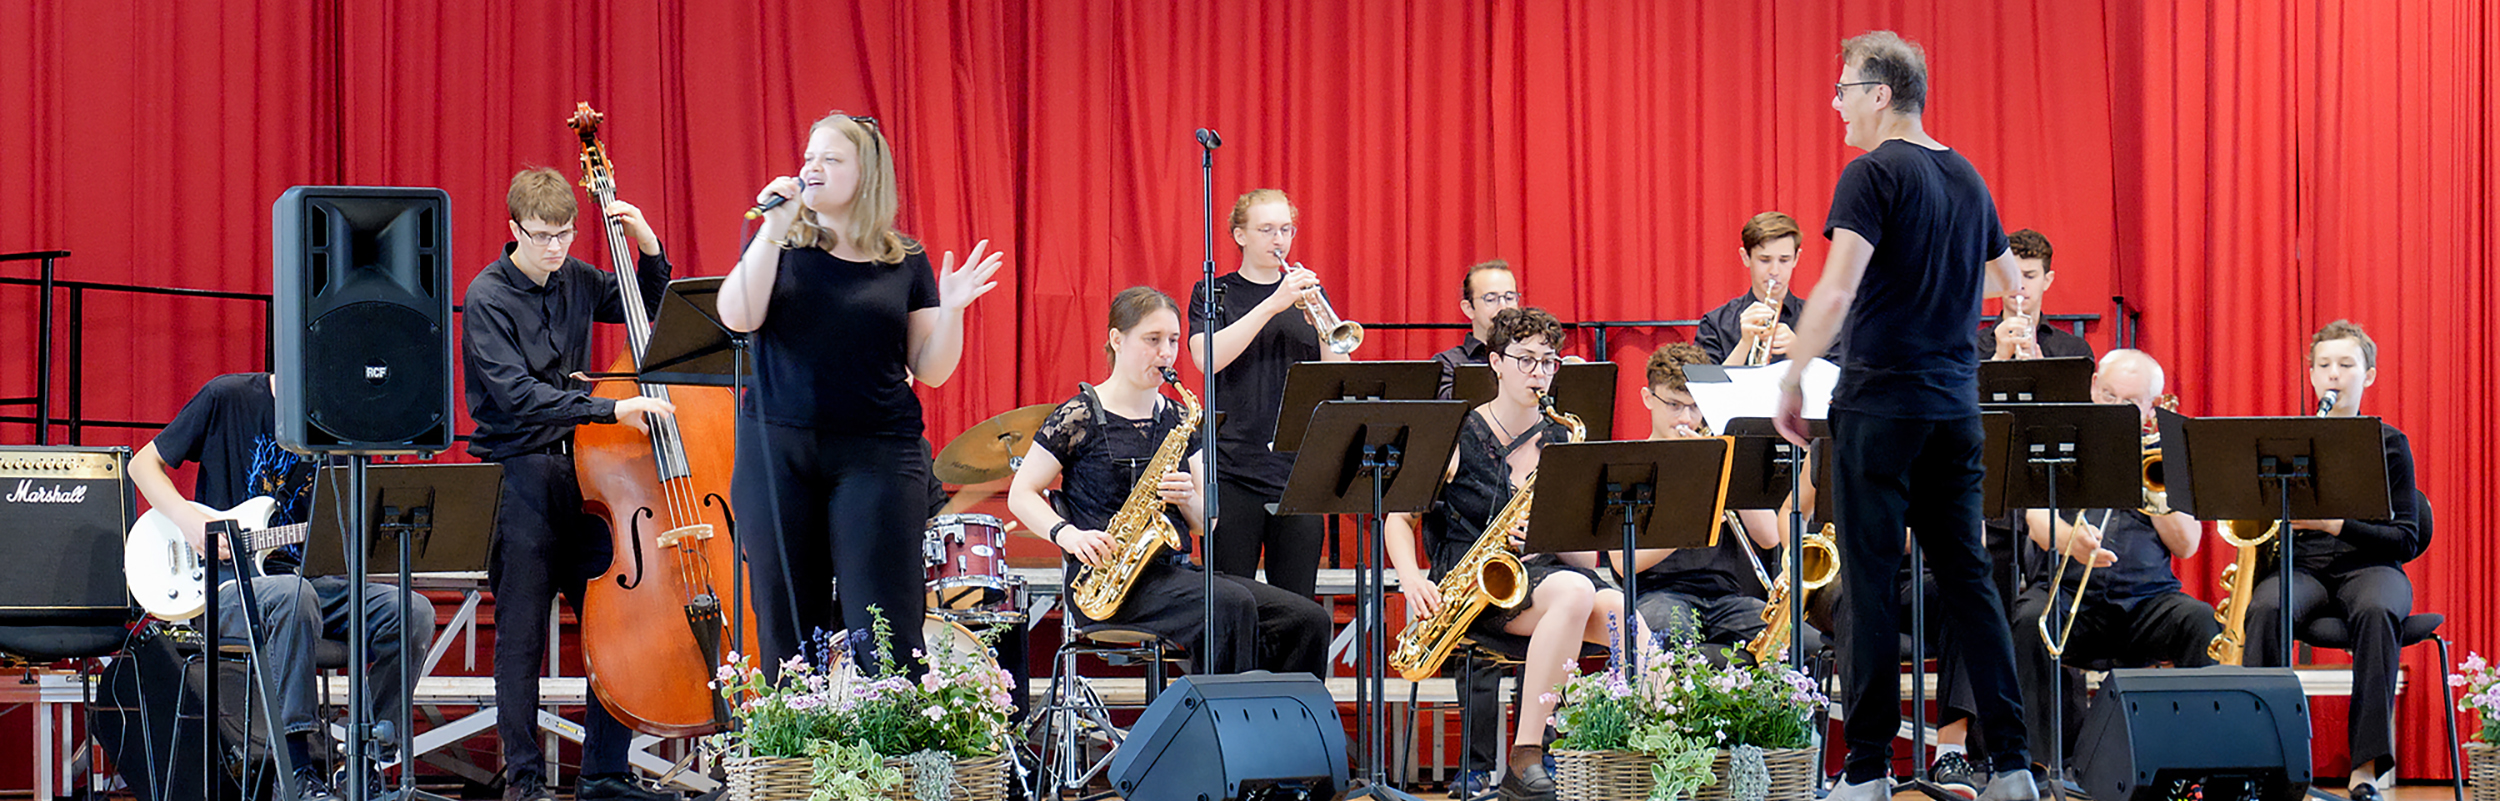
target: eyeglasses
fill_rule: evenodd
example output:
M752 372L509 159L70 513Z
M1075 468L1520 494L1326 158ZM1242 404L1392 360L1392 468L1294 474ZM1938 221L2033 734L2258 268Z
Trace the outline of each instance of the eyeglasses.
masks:
M560 242L568 243L574 240L578 234L578 229L568 228L557 232L545 233L535 232L524 228L520 230L526 240L539 247L544 248Z
M1518 361L1520 368L1531 373L1557 373L1565 361L1557 357L1541 357L1530 355L1526 356L1504 352L1498 355Z
M1669 415L1679 415L1698 410L1697 404L1668 399L1658 394L1654 388L1643 388L1645 392L1663 408Z
M1299 229L1293 225L1266 225L1251 230L1262 236L1270 238L1291 238L1297 235Z
M1514 291L1495 293L1486 293L1474 299L1478 305L1489 306L1501 304L1508 304L1515 305L1520 301L1521 295Z
M1865 86L1884 85L1884 82L1878 81L1862 81L1858 82L1854 82L1834 83L1835 92L1834 96L1835 100L1839 99L1845 94L1845 90L1850 87Z
M884 139L881 126L876 118L870 116L852 115L836 109L830 113L850 120L866 129L872 134L871 138L878 148L882 148Z

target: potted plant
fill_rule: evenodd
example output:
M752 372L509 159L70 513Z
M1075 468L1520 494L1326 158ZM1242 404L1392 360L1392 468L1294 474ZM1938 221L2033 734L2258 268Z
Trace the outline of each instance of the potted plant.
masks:
M729 703L737 725L711 739L725 755L731 801L867 801L873 799L934 799L938 801L986 801L1003 798L1010 771L1007 720L1012 711L1012 678L979 654L958 654L946 637L934 642L927 673L916 681L903 676L889 647L892 632L881 614L872 608L874 648L881 678L870 679L840 663L822 670L799 656L785 661L769 679L749 658L732 653L712 683Z
M2468 772L2476 801L2500 801L2500 673L2477 653L2470 653L2449 678L2450 687L2462 689L2462 697L2458 703L2458 710L2474 713L2479 725L2479 732L2463 744L2468 760Z
M1626 677L1615 659L1604 672L1572 675L1561 687L1553 722L1559 735L1553 744L1558 799L1643 798L1660 801L1689 797L1702 801L1751 801L1804 799L1812 795L1812 728L1826 700L1809 679L1780 665L1713 664L1694 643L1679 642L1640 665L1637 677Z

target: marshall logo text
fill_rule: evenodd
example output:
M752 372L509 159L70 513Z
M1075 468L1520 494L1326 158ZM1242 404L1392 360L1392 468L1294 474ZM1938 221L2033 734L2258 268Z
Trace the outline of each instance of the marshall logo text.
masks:
M31 480L21 480L12 494L8 495L5 500L12 503L82 503L88 487L83 485L64 490L59 484L48 488L38 488L33 485Z

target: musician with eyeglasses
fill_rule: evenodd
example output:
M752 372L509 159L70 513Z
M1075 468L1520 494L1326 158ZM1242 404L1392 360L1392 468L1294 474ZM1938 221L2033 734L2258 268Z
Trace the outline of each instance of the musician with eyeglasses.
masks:
M1274 515L1295 457L1273 449L1288 368L1297 361L1346 360L1349 354L1322 347L1321 334L1297 303L1315 301L1322 286L1318 274L1287 258L1298 236L1298 210L1282 190L1259 188L1238 197L1230 216L1230 232L1241 257L1236 270L1196 284L1186 311L1191 359L1201 370L1215 374L1211 406L1223 415L1217 433L1216 498L1221 524L1209 550L1214 570L1253 579L1264 564L1268 584L1303 595L1315 595L1325 526L1320 515ZM1208 294L1214 295L1213 318L1208 317Z
M1437 397L1445 400L1455 398L1457 368L1467 365L1487 363L1489 350L1485 343L1492 320L1502 309L1520 307L1521 297L1513 270L1505 259L1493 259L1470 266L1463 274L1459 310L1469 319L1471 330L1459 344L1435 354L1433 358L1441 370Z
M2092 509L2052 518L2048 510L2029 511L2029 539L2040 551L2062 557L2063 566L2033 573L2016 604L2013 632L2029 742L2046 743L2051 735L2061 737L2070 758L2083 715L2083 686L2080 671L2068 673L2063 698L2051 695L2059 666L2110 663L2124 668L2165 664L2190 668L2214 664L2206 648L2220 627L2211 605L2185 592L2172 567L2173 559L2193 559L2201 548L2203 529L2195 517L2171 509ZM2155 400L2164 392L2165 374L2157 360L2142 351L2118 348L2101 358L2091 388L2094 403L2134 406L2146 430L2153 431ZM2064 732L2051 732L2051 703L2064 705Z
M1768 605L1767 566L1774 565L1785 542L1778 512L1771 510L1732 510L1737 524L1721 523L1718 544L1709 547L1641 550L1633 555L1641 592L1633 605L1647 625L1673 638L1721 646L1739 646L1752 640L1767 626L1762 614ZM1688 387L1684 366L1710 363L1706 352L1693 343L1669 343L1649 356L1641 399L1652 426L1648 440L1697 438L1706 435L1705 420ZM1812 653L1821 647L1821 634L1810 627L1793 635L1789 647ZM1737 658L1735 648L1708 648L1704 653L1716 659ZM1783 576L1769 575L1771 581L1785 580Z
M1436 583L1462 564L1486 536L1494 537L1516 555L1527 526L1508 527L1501 519L1524 483L1533 477L1546 446L1570 440L1571 428L1542 414L1539 402L1564 362L1556 351L1564 336L1560 322L1541 308L1505 309L1494 318L1488 341L1497 388L1495 398L1474 408L1462 421L1438 502L1425 514L1395 514L1385 520L1383 542L1412 621L1438 617L1445 605L1467 604L1470 598L1444 597ZM1651 642L1646 625L1625 626L1623 595L1595 575L1595 553L1520 556L1522 596L1515 608L1487 605L1463 624L1469 637L1511 643L1525 637L1518 720L1497 788L1504 799L1552 798L1555 786L1543 764L1546 721L1558 699L1552 694L1580 653L1581 643L1609 644L1628 631L1642 648ZM1418 535L1431 572L1418 558ZM1412 624L1400 642L1416 631ZM1642 658L1661 658L1653 651Z
M228 541L206 542L206 523L225 515L199 510L191 501L227 512L258 496L277 501L267 527L304 523L312 507L315 460L284 449L276 443L275 376L269 372L220 375L203 385L166 427L131 458L127 474L138 493L179 527L185 540L197 553L216 553L219 637L238 642L251 633ZM361 600L350 595L350 580L343 576L298 576L301 548L289 545L272 553L251 585L263 626L258 667L271 677L278 696L272 700L292 774L285 781L302 801L326 801L337 796L313 755L324 750L313 745L324 732L317 710L315 647L319 639L346 642L352 605L364 607L370 720L394 720L401 705L400 655L404 647L422 648L432 642L436 618L429 599L387 584L367 582ZM168 471L187 463L198 463L192 495L185 498ZM381 788L381 773L372 770L369 791ZM409 613L404 626L400 607L404 596Z

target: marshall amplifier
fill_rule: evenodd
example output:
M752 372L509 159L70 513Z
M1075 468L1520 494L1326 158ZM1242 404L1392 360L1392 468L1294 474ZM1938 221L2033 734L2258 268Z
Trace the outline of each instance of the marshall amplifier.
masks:
M122 572L122 539L135 518L131 491L124 472L129 454L127 448L0 446L0 624L17 625L116 623L129 619L131 606Z

